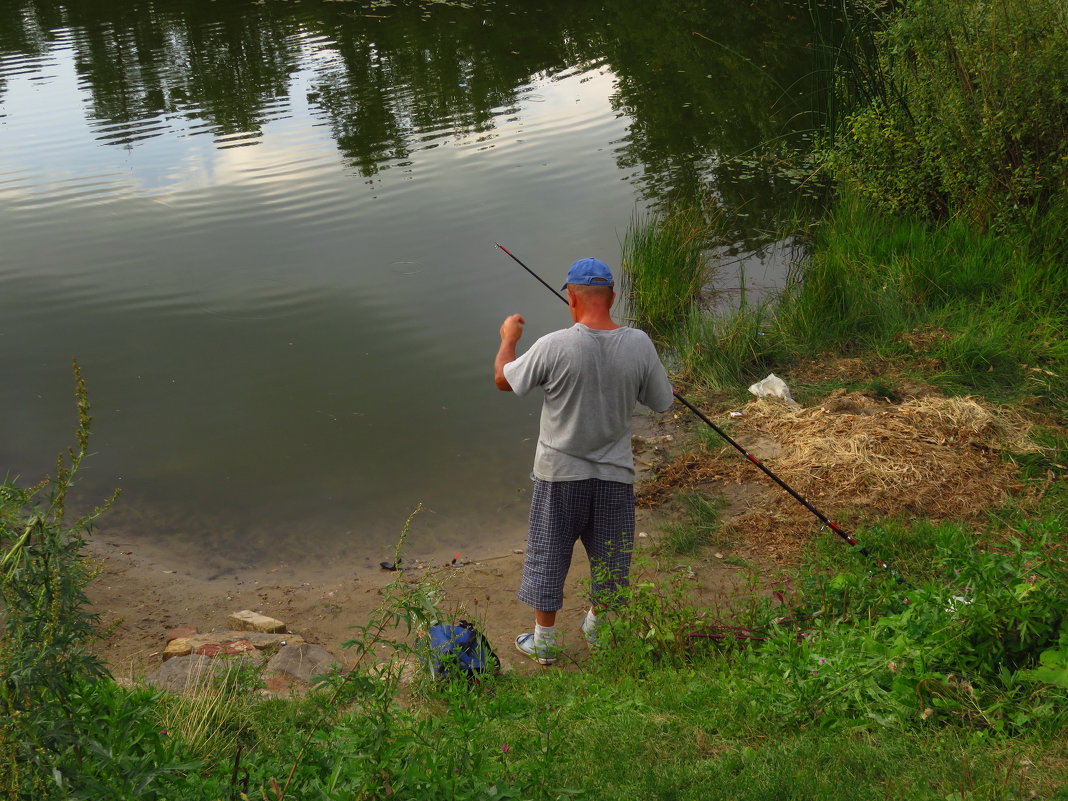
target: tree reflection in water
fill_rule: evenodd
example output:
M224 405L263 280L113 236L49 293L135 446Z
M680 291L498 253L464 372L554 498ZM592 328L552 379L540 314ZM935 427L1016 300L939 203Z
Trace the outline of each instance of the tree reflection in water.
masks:
M633 172L646 198L695 197L711 186L726 206L746 205L749 232L773 224L785 186L766 171L747 172L729 161L771 142L798 149L818 123L819 87L812 42L814 22L833 29L833 13L788 0L751 4L725 0L549 0L479 4L401 0L394 2L245 2L101 0L93 3L62 3L51 0L7 0L0 8L0 51L25 57L23 69L42 69L50 46L66 44L73 49L80 85L90 96L85 109L102 144L127 145L177 131L211 135L220 146L255 143L267 121L288 115L298 101L328 125L343 157L365 178L402 161L429 139L492 132L496 115L514 108L531 79L595 67L608 68L616 78L613 106L632 121L617 156L621 167ZM0 72L0 102L6 87Z

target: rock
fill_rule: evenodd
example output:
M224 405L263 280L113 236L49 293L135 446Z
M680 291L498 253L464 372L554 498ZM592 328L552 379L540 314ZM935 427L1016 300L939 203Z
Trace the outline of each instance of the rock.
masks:
M228 621L235 629L243 631L254 631L264 633L286 633L286 624L281 621L256 613L250 610L242 610L229 616Z
M281 647L286 644L295 645L304 643L304 639L300 635L292 634L269 634L246 631L220 631L194 635L188 639L194 652L201 646L209 644L223 644L239 640L250 642L258 650L271 650Z
M311 685L314 677L329 674L334 666L339 666L337 661L328 651L317 645L304 643L282 647L279 651L267 664L264 676L267 688L272 690L272 684L284 685L287 689L295 680Z
M168 642L182 638L188 638L198 633L198 629L193 626L182 626L170 629L165 632L165 640Z
M193 650L188 638L183 638L179 638L171 639L167 644L162 654L163 661L166 661L172 658L176 657L189 655Z
M210 681L215 677L225 675L236 664L255 663L257 658L256 654L243 654L227 659L213 659L207 656L191 654L169 659L146 678L149 685L157 689L180 693L194 690Z
M241 639L220 643L209 643L199 646L196 650L197 654L212 657L223 655L234 655L256 651L255 646L247 640Z

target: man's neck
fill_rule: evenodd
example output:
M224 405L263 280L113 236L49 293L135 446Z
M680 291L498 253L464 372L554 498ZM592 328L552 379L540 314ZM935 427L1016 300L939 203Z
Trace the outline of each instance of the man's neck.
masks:
M590 314L585 314L575 320L578 323L580 323L593 330L614 330L621 327L607 314L602 315Z

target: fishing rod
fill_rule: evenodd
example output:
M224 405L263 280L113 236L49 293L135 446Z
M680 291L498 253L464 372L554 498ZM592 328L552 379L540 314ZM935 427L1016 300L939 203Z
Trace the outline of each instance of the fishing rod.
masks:
M686 407L725 441L759 469L811 513L823 524L820 530L828 528L863 555L871 559L881 568L890 574L897 583L906 584L905 580L885 562L873 554L850 534L838 526L748 451L713 422L687 399L673 389L673 396ZM501 244L495 243L496 247L509 256L565 303L569 302L519 259Z

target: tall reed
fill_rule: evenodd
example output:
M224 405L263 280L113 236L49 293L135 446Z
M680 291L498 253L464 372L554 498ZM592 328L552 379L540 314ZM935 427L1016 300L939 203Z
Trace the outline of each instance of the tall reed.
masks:
M699 298L711 275L711 264L707 252L716 229L714 217L711 223L699 209L691 207L671 210L645 217L635 212L623 242L622 287L629 313L636 324L656 339L663 340L687 317L689 310Z
M698 384L718 391L731 391L747 385L772 361L775 342L768 330L772 322L770 305L766 303L758 305L745 305L729 313L713 315L697 308L691 309L681 324L672 331L667 341L670 350L677 361L681 378L688 383Z

